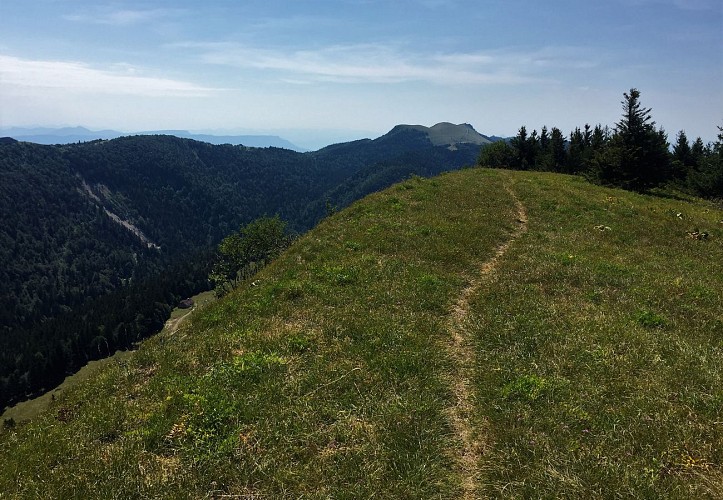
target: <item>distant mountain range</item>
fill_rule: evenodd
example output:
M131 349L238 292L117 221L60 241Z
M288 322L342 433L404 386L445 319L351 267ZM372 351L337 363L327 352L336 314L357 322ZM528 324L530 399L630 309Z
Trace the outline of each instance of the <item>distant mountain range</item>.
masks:
M0 136L10 137L20 141L46 145L58 145L99 140L108 140L126 136L141 135L169 135L217 145L227 144L261 148L270 147L282 148L300 152L308 151L279 136L271 135L221 135L194 133L184 130L158 130L134 132L130 133L107 129L101 130L90 130L84 126L58 128L38 127L31 128L13 127L0 128ZM413 130L424 133L434 146L452 146L459 144L469 144L482 145L504 139L502 137L486 136L479 133L469 124L455 124L443 122L430 127L419 125L399 125L389 133L401 130Z
M275 135L218 135L193 133L185 130L161 130L145 131L129 133L106 129L97 131L78 126L79 127L51 128L25 128L13 127L0 129L0 135L10 137L20 141L46 145L65 144L84 142L101 139L108 140L130 135L172 135L177 137L191 139L217 145L225 144L242 145L249 147L276 147L301 152L307 151L297 146L289 141Z

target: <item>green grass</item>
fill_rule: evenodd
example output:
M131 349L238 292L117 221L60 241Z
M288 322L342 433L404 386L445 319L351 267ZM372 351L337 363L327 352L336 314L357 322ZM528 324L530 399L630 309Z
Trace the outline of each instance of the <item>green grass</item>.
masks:
M50 408L54 401L59 397L76 386L94 378L110 364L127 362L128 356L132 356L132 351L118 351L112 356L99 360L90 361L77 372L66 377L59 386L35 398L18 403L6 409L0 416L0 422L11 420L16 423L22 423L32 420ZM213 291L206 291L193 297L195 307L202 307L216 299ZM176 320L186 317L193 309L186 309L174 308L169 319ZM0 434L7 430L5 427L0 427Z
M85 383L98 375L108 364L121 362L131 355L133 351L118 351L112 356L99 360L91 361L74 374L67 376L59 386L52 390L35 398L15 404L15 405L6 409L0 416L0 424L7 420L12 420L17 424L21 424L29 421L40 415L51 407L56 398L60 397L66 392L81 384ZM0 434L9 430L3 427L0 430Z
M0 437L0 498L208 498L225 494L280 498L453 498L461 495L463 478L458 468L459 440L447 417L455 400L449 378L460 373L449 349L449 313L464 288L518 226L515 202L504 187L509 184L528 210L528 228L484 279L464 324L474 350L473 425L483 446L478 491L480 497L618 497L700 498L721 496L722 479L723 269L723 212L702 202L655 198L595 187L568 176L472 169L427 180L415 178L364 200L320 223L249 284L187 317L175 333L165 332L143 343L139 350L58 398L44 415ZM710 236L700 241L687 234L697 228Z
M537 174L515 174L514 188L531 213L528 231L511 249L493 282L475 299L473 320L477 354L477 402L489 430L489 450L482 465L481 493L493 497L616 497L719 498L723 495L723 348L723 215L711 206L643 196L594 187L576 179ZM692 240L686 233L694 226L705 228L712 235L709 241Z
M216 300L216 296L214 291L206 291L191 297L194 302L194 308L203 307L212 302ZM170 319L177 319L186 315L194 309L182 309L177 307L171 312Z

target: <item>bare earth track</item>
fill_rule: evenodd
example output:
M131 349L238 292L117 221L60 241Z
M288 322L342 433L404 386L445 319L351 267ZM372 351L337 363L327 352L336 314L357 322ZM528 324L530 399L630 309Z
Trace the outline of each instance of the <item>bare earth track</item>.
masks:
M527 213L524 206L509 185L505 187L515 202L517 213L516 221L517 225L506 241L499 246L492 257L481 265L478 276L472 278L453 306L447 325L449 336L447 347L448 353L455 365L449 381L455 396L455 404L449 410L449 419L459 444L456 459L458 468L462 481L462 499L467 500L477 498L476 492L480 474L478 468L482 455L484 444L476 433L471 422L473 412L471 382L474 365L474 348L466 332L466 320L469 313L469 301L476 295L487 277L495 271L500 260L512 245L527 229Z
M164 329L170 333L171 335L175 334L180 327L181 323L194 311L195 307L194 306L182 315L178 317L169 319L165 324Z

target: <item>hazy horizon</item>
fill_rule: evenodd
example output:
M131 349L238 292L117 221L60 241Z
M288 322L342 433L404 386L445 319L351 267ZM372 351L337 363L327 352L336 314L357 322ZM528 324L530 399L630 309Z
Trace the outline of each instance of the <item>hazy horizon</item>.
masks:
M203 129L197 130L179 129L137 130L119 130L107 127L102 128L63 124L56 126L50 126L33 124L26 126L0 126L0 134L20 130L29 131L31 135L39 135L35 131L48 131L49 135L64 129L70 130L81 129L91 132L114 132L127 135L162 132L172 133L177 132L182 132L194 135L210 135L219 137L228 136L263 136L278 137L291 143L300 149L312 151L317 150L329 145L364 139L374 139L382 135L372 131L340 130L277 129L271 130L239 129Z
M565 1L529 5L525 2L486 2L482 4L453 0L360 0L287 2L171 1L160 0L109 2L38 0L31 3L5 0L0 28L0 127L81 126L94 130L144 131L169 129L247 135L277 135L309 150L332 143L383 135L396 124L470 123L483 135L512 136L521 125L539 130L543 125L559 127L566 134L585 123L611 125L620 119L622 94L634 86L642 92L641 102L672 138L682 128L690 138L713 140L723 120L723 6L716 0L617 0L593 4Z

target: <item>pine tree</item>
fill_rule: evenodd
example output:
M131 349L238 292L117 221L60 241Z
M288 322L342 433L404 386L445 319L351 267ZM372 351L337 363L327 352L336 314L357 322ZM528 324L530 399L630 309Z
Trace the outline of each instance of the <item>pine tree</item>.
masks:
M565 140L561 130L553 126L551 134L551 170L557 172L561 172L565 167L567 160L567 153L565 145Z
M569 173L577 173L583 170L583 165L585 145L583 133L579 127L576 127L574 131L570 135L566 171Z
M696 164L692 151L685 132L681 129L676 138L676 143L673 147L673 158L672 169L673 177L679 180L686 178L689 171L695 168Z
M594 156L592 163L593 177L599 182L638 191L643 191L658 185L670 178L670 156L668 152L667 137L663 129L657 130L651 118L651 109L642 107L639 101L640 92L634 88L628 93L624 93L623 108L623 117L616 125L615 131L605 151Z
M528 170L530 166L527 160L528 156L528 136L525 126L521 126L516 137L512 138L510 145L514 151L514 155L513 160L510 166L514 169Z

